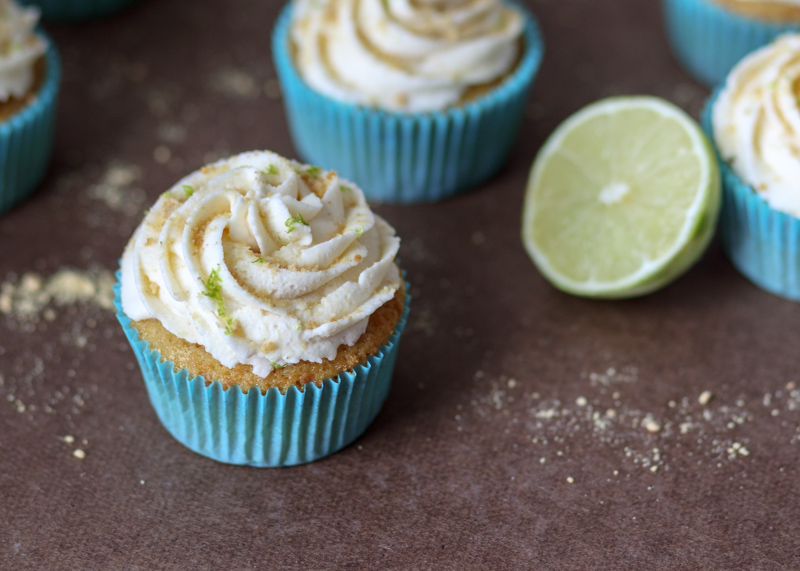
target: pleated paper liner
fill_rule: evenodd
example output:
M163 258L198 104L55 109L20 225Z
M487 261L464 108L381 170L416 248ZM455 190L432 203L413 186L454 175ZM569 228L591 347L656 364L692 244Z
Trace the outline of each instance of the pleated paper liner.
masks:
M723 202L720 220L720 234L724 250L736 268L754 284L775 295L795 301L800 301L800 220L791 215L774 209L748 184L744 182L722 158L716 150L723 183ZM707 102L702 119L703 127L710 139L714 142L713 123L713 107L721 90L717 90Z
M681 65L699 81L711 86L722 83L731 69L745 56L754 50L767 44L782 33L800 30L800 23L777 23L745 17L721 6L714 0L662 0L662 4L668 38L673 52Z
M35 98L26 106L7 120L0 124L0 213L5 212L32 194L45 176L51 158L58 96L61 78L61 66L56 46L52 39L39 31L48 41L49 46L45 56L45 76Z
M198 454L226 463L262 467L281 467L311 462L336 452L358 438L374 420L386 400L389 391L401 335L406 323L410 307L410 295L406 295L404 312L394 332L385 345L363 365L325 380L320 388L311 382L302 391L293 386L283 394L275 387L262 394L257 386L244 393L237 385L224 390L219 380L208 384L202 376L191 378L187 369L175 370L174 362L162 360L159 352L150 350L149 343L140 339L137 331L121 308L119 273L115 288L117 316L138 360L151 403L163 425L175 439Z
M310 88L301 78L293 62L290 47L291 3L282 12L273 33L273 55L283 91L284 103L295 148L304 161L338 171L342 177L356 182L370 201L397 203L422 203L439 201L485 182L503 166L518 135L529 93L543 57L543 41L536 19L523 7L519 6L525 14L524 53L517 67L507 79L484 96L461 106L441 112L419 113L399 113L337 101Z

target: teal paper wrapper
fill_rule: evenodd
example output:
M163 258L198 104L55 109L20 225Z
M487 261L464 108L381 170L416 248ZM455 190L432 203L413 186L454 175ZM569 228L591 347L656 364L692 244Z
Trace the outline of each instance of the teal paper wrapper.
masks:
M744 182L722 158L714 144L721 172L723 184L723 202L720 220L720 234L724 250L734 265L742 274L759 287L775 295L795 301L800 301L800 220L789 214L773 209L751 186ZM716 91L707 102L702 118L703 128L714 143L712 109L720 91Z
M430 113L398 113L337 101L310 88L300 77L294 65L289 48L292 4L288 4L280 16L273 34L273 54L295 148L304 161L337 170L342 177L356 182L369 200L394 203L421 203L441 200L486 181L503 166L518 134L530 90L543 57L543 40L535 19L526 9L525 52L515 71L500 85L481 98L450 110Z
M158 351L151 351L148 342L139 339L138 333L122 309L118 271L114 289L117 316L138 360L151 403L163 425L174 438L194 452L221 462L259 467L278 467L308 463L336 452L358 438L374 420L387 398L398 350L400 337L407 321L410 305L410 294L406 295L404 312L394 332L385 345L363 365L325 380L320 388L311 382L301 391L292 386L284 395L276 388L272 388L264 395L256 386L245 393L236 385L224 390L220 382L215 381L208 385L202 376L190 378L187 369L176 370L172 361L163 361Z
M0 213L7 211L27 197L36 189L46 173L51 157L58 95L61 78L61 68L57 49L52 39L37 31L47 39L49 46L45 56L46 63L45 76L35 99L13 116L0 124Z
M781 24L744 17L720 6L712 0L661 0L668 38L673 52L681 65L697 79L712 86L722 83L731 69L745 56L754 50L769 43L781 33L800 30L800 24L794 23Z
M133 5L139 0L20 0L21 4L40 7L43 19L50 21L57 21L76 22L105 17Z

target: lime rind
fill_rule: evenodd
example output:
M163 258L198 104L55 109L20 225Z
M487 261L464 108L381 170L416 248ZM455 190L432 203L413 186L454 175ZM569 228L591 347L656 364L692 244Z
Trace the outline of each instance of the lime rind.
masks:
M523 214L523 242L530 256L543 275L558 288L580 296L602 298L628 298L650 293L666 285L684 273L698 260L709 244L714 232L721 202L721 191L719 173L710 144L696 123L682 110L661 99L647 96L631 96L606 99L587 106L562 123L549 138L538 154L531 171ZM592 280L576 281L556 270L545 255L536 245L534 237L535 217L537 213L534 194L545 166L553 155L560 152L564 140L574 129L588 120L603 114L612 116L616 113L638 109L650 111L680 124L692 143L691 153L700 158L700 176L693 202L685 211L684 222L671 247L657 259L645 261L635 272L613 282Z

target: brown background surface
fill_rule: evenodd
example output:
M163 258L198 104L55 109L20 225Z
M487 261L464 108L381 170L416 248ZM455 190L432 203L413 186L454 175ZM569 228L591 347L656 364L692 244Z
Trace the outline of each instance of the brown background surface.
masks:
M377 420L353 446L312 465L276 470L224 466L191 453L167 435L151 409L131 351L112 313L87 303L53 308L55 319L34 321L0 315L0 569L332 568L439 569L789 569L800 568L797 465L800 428L798 394L785 386L797 380L800 306L763 293L737 274L715 242L701 263L676 284L641 300L598 303L564 295L546 284L527 257L518 239L521 201L528 168L543 139L569 114L595 99L613 94L650 93L672 100L696 116L708 92L679 69L668 52L657 1L533 0L548 46L518 146L504 172L475 192L437 205L377 208L399 231L414 300L389 399ZM214 157L262 147L293 157L270 56L269 37L279 4L248 0L150 0L121 15L94 24L47 26L62 52L64 75L53 166L41 188L30 200L0 218L0 280L16 285L27 271L46 278L64 267L115 269L121 250L145 208L178 178ZM121 205L104 193L110 186L125 196ZM703 389L715 396L705 407L697 402ZM83 461L71 455L75 447L86 451Z

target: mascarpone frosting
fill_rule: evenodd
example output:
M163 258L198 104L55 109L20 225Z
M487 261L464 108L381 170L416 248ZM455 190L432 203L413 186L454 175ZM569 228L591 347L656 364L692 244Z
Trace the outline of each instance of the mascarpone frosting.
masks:
M353 345L365 331L370 315L393 296L401 286L401 277L395 260L400 240L386 222L371 212L359 187L339 180L335 172L301 165L269 152L243 153L212 164L186 177L161 196L135 232L122 257L121 295L123 310L134 321L155 318L174 335L201 345L223 365L251 364L254 374L265 377L275 368L301 361L319 362L335 358L339 345Z
M773 43L750 54L732 70L715 104L713 111L714 137L721 156L745 182L749 184L775 209L800 217L800 100L800 35L781 36Z
M293 13L292 36L297 66L303 78L312 88L335 99L397 111L420 112L441 110L459 104L469 87L489 84L502 78L512 70L519 57L524 24L522 12L498 0L296 0Z
M47 41L33 32L39 17L39 11L35 8L23 8L19 6L12 0L0 0L0 101L6 101L12 97L21 98L29 92L34 82L34 66L36 62L45 52L47 48Z

